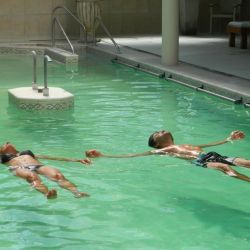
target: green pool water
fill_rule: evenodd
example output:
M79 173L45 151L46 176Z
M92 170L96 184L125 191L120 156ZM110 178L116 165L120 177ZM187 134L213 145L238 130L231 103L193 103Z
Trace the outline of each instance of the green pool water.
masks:
M58 188L58 198L54 200L47 200L22 180L13 176L3 164L0 173L0 210L1 226L0 249L80 249L99 250L114 249L129 250L133 249L150 250L246 250L250 249L250 183L241 181L228 177L217 171L196 167L188 162L167 157L153 156L149 157L128 159L95 159L92 166L87 168L77 163L42 161L58 168L83 191L88 192L91 196L86 199L76 199L67 191L57 187L56 183L43 179L50 188ZM9 141L16 145L19 150L31 149L34 153L79 158L83 157L83 152L88 149L95 148L107 153L128 153L147 151L147 137L156 130L167 129L173 132L176 143L186 143L199 144L224 139L232 130L241 129L247 134L245 140L210 148L224 155L249 158L250 110L202 93L194 92L190 89L120 65L112 64L109 60L97 58L90 55L84 58L77 73L66 73L64 66L53 62L49 64L48 75L48 86L61 87L75 95L75 106L73 110L61 112L28 112L19 110L9 105L7 92L8 88L31 86L32 76L32 56L24 56L0 55L0 137L2 142ZM43 83L42 57L38 62L38 80ZM250 175L250 169L236 168L242 173Z

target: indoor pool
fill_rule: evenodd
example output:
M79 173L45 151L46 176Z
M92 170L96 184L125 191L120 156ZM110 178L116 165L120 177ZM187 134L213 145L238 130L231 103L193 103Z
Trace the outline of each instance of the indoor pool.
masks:
M149 156L140 158L122 159L94 159L92 166L88 167L78 163L43 161L60 169L66 177L76 184L80 190L90 193L90 198L76 199L68 191L61 189L53 182L43 179L50 188L56 188L58 192L58 199L48 200L41 194L31 188L28 183L12 175L3 164L1 169L0 196L1 237L0 242L1 249L65 249L104 250L108 249L175 250L250 250L250 183L234 179L214 170L201 168L179 159L157 156ZM53 62L48 65L48 86L61 87L75 95L75 106L72 110L57 112L31 112L19 110L9 104L7 90L16 87L31 86L32 76L32 56L24 56L0 55L0 136L2 143L9 141L16 145L20 150L31 149L33 153L78 158L82 158L84 150L96 148L106 153L130 153L148 151L147 140L149 135L156 130L168 129L173 133L176 143L186 143L199 144L224 139L232 130L243 130L247 135L244 140L211 148L219 153L230 156L239 156L250 158L249 148L250 136L250 109L245 108L203 93L198 93L188 88L112 62L89 55L84 58L77 73L67 73L64 66ZM43 83L43 58L38 59L38 80ZM239 172L250 175L250 169L237 168Z

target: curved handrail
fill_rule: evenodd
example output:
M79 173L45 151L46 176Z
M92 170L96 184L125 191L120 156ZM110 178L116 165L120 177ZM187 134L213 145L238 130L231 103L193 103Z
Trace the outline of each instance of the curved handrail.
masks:
M55 45L55 22L57 22L67 41L70 45L70 46L73 52L75 50L71 47L73 47L62 26L59 21L55 16L54 18L55 13L58 9L62 9L68 13L80 26L83 29L85 38L85 43L87 34L86 36L87 31L86 28L81 22L69 9L64 6L58 5L60 6L55 7L52 11L52 34L51 32L52 47L56 46Z
M121 52L120 48L113 38L112 36L105 25L104 24L101 18L97 17L95 17L95 23L98 21L100 25L101 25L103 29L106 33L116 48L118 53L120 54ZM96 39L95 34L95 29L94 32L94 43Z
M86 28L81 22L69 9L64 6L60 6L60 5L56 7L55 7L52 12L52 17L53 17L56 11L56 10L60 9L64 9L70 16L74 18L75 21L79 23L79 24L83 29L85 33L87 30Z
M72 51L72 54L74 54L74 48L68 37L61 24L57 17L54 17L52 23L53 21L52 28L52 47L56 46L55 45L55 23L57 23L62 32L66 39Z

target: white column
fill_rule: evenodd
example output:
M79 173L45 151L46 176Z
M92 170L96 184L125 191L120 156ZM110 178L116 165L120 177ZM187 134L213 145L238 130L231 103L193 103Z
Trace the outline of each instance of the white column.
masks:
M162 0L162 63L168 65L174 65L178 64L179 48L179 0Z

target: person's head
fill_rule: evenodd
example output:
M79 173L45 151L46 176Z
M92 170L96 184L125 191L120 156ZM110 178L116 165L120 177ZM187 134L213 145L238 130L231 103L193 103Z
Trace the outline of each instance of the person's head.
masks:
M8 142L7 142L1 146L0 149L0 154L11 153L9 154L14 154L18 153L17 149L12 144Z
M152 134L149 138L148 142L148 146L159 149L172 145L174 142L174 140L172 134L170 132L163 130L161 131L157 131Z

